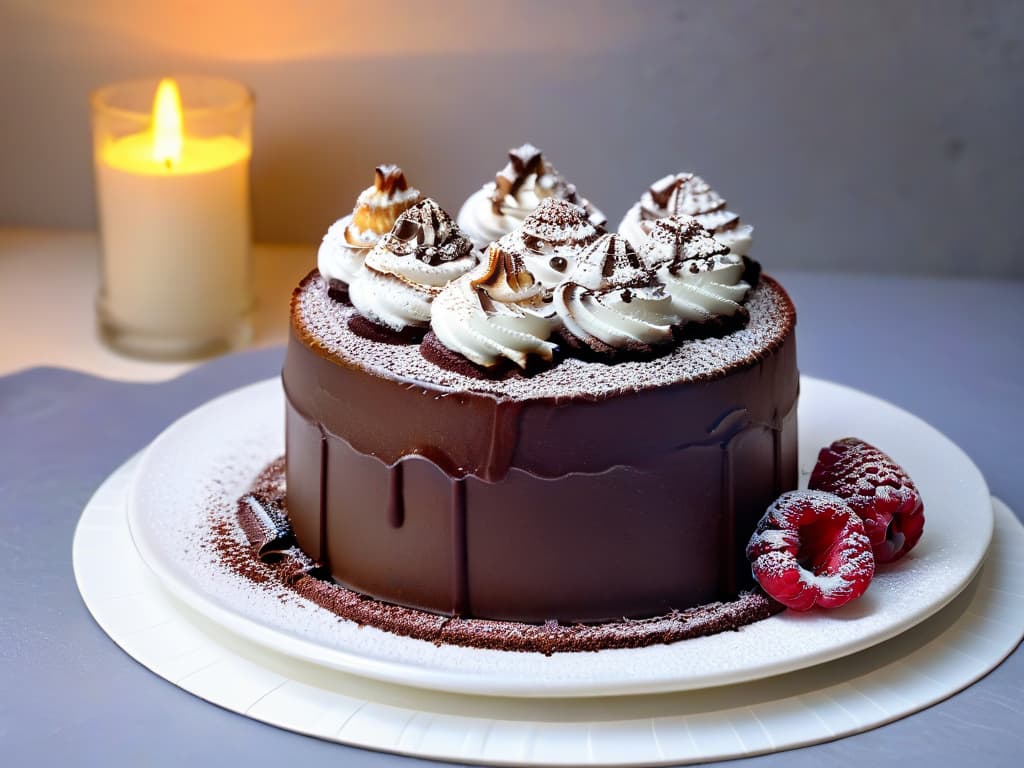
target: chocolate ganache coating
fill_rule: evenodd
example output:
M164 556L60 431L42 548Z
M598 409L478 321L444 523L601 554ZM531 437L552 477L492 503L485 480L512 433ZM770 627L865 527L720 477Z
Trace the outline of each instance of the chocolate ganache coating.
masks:
M289 516L299 545L345 586L374 598L439 614L529 622L593 622L653 616L735 596L752 581L742 550L760 515L780 493L796 487L796 406L798 390L793 307L783 288L766 276L745 302L751 318L745 327L723 337L685 341L660 359L607 364L570 358L529 378L477 380L433 365L413 346L388 345L361 338L347 329L348 309L328 299L326 282L314 271L297 288L292 301L292 329L283 375L287 406L287 487Z

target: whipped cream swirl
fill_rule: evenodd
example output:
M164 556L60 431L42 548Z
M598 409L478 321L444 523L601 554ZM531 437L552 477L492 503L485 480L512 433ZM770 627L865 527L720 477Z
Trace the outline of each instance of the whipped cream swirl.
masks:
M727 202L700 177L684 172L666 176L654 182L637 203L628 211L619 226L619 233L625 235L637 248L651 230L654 221L675 215L685 215L693 217L736 255L743 256L748 253L752 244L752 226L741 224L739 215L727 210Z
M367 319L380 326L399 332L408 327L425 327L430 323L432 303L446 284L471 270L479 261L470 241L464 236L448 214L432 199L426 197L399 216L390 232L380 238L349 285L349 297L356 310Z
M564 328L563 333L569 343L575 341L597 354L614 357L624 352L648 353L656 347L673 343L673 326L680 324L681 319L673 310L673 300L658 281L653 270L646 266L628 240L618 234L606 234L580 253L577 267L568 280L555 288L553 303Z
M511 361L521 368L526 368L531 355L546 361L552 361L556 345L548 340L556 327L556 319L550 301L542 284L535 279L520 254L503 247L503 240L490 245L486 260L477 268L448 285L440 294L434 303L431 327L441 344L483 368L492 368L503 359Z
M535 211L523 220L520 226L501 240L504 249L513 250L522 255L527 269L546 289L552 289L573 272L581 249L595 241L601 235L582 207L557 198L548 198L541 202Z
M391 230L398 216L416 202L421 197L419 191L409 186L401 169L395 165L380 165L375 170L374 185L362 191L358 197L353 212L338 220L329 227L318 250L318 269L325 279L338 281L345 284L351 283L366 257L382 235Z
M742 257L732 253L694 218L687 216L673 216L654 222L640 249L640 257L646 265L655 270L671 299L672 309L684 322L705 323L717 317L731 317L746 310L741 306L752 286L742 280L746 266Z
M591 225L604 228L606 217L587 200L579 196L575 186L567 181L543 156L540 150L529 143L509 151L509 162L497 174L494 182L489 183L468 198L458 214L458 223L480 249L511 232L546 199L559 199L578 205L584 209Z

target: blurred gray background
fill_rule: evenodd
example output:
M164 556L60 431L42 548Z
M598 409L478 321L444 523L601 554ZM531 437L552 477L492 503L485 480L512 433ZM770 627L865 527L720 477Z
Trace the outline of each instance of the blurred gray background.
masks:
M263 242L317 242L329 223L347 211L379 162L401 163L413 183L452 211L503 164L506 148L529 139L614 222L654 178L684 168L703 174L758 231L754 254L769 267L1024 277L1024 253L1015 229L1024 217L1024 2L744 0L645 2L518 0L514 3L309 0L305 2L125 0L0 0L0 227L95 227L88 91L118 79L174 73L210 73L241 79L257 94L253 190L255 238Z

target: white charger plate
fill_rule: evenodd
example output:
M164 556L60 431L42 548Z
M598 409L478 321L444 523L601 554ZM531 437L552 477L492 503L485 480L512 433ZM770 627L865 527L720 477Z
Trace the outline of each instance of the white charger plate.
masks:
M145 452L128 499L128 524L140 555L167 589L206 618L249 641L294 658L376 680L449 692L496 696L581 697L678 691L752 681L829 661L875 645L909 629L941 609L969 583L984 559L992 535L993 513L987 487L978 469L957 446L924 422L893 405L849 388L804 376L800 402L800 467L805 476L812 468L819 448L842 436L856 435L886 450L910 472L925 498L927 522L922 540L909 556L879 570L865 596L837 610L782 614L733 632L666 645L555 656L440 646L353 624L303 600L281 601L276 591L252 587L219 564L207 548L210 500L229 503L245 491L257 471L283 452L283 396L277 378L231 392L202 406L171 425Z
M467 696L387 684L329 669L269 651L207 620L168 593L142 561L127 531L126 491L139 461L136 457L112 474L90 500L77 526L73 548L74 573L84 601L103 630L132 658L181 689L248 718L346 745L435 759L496 765L673 765L739 757L803 746L868 730L937 703L987 674L1018 645L1024 629L1024 527L1002 503L993 499L996 514L994 540L980 573L952 603L918 626L870 649L813 668L739 685L647 696L535 699Z

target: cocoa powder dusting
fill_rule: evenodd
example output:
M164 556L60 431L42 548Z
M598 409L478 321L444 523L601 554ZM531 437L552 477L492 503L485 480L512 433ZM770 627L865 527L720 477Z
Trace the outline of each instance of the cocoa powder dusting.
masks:
M718 602L647 619L615 621L601 624L536 624L443 616L378 601L331 581L327 572L295 545L286 521L284 457L272 462L260 474L249 492L237 501L235 515L224 515L223 510L211 511L211 547L222 564L253 584L272 591L284 602L290 594L306 599L344 619L414 639L473 648L550 654L665 644L740 628L780 612L784 608L759 590L741 593L733 602Z

